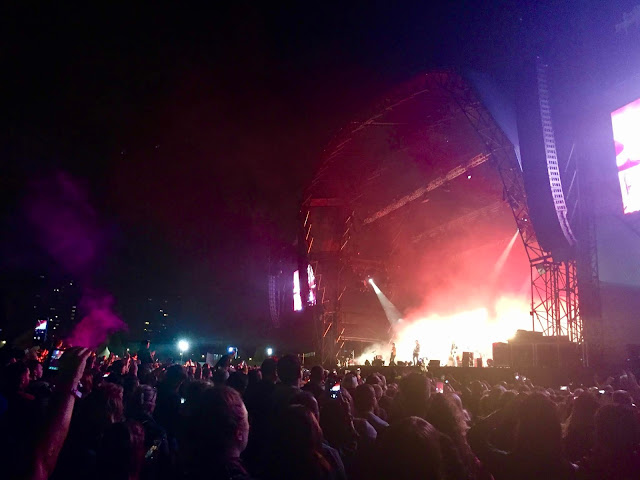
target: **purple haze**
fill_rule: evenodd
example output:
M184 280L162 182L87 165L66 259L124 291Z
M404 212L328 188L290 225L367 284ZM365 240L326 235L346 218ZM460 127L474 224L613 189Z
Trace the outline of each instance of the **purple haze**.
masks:
M90 294L85 291L80 306L83 311L88 312L76 326L67 341L70 345L88 347L93 349L104 343L111 334L127 328L127 325L113 312L112 307L113 302L111 296L104 294Z
M67 340L71 345L94 348L104 342L113 333L127 328L126 324L112 311L113 301L111 295L90 290L91 276L96 267L96 262L104 245L105 235L94 209L89 203L86 192L66 173L58 173L52 178L33 183L27 205L28 218L36 231L36 235L41 245L60 266L78 280L84 291L80 303L80 312L85 315L76 326Z

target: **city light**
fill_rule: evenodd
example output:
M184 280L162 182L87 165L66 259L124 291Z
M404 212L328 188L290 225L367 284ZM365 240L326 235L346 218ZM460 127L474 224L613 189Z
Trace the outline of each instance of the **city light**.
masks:
M178 341L178 348L180 351L182 353L189 350L189 342L183 339Z
M269 347L266 350L266 352L268 356L272 356L273 354L273 348Z

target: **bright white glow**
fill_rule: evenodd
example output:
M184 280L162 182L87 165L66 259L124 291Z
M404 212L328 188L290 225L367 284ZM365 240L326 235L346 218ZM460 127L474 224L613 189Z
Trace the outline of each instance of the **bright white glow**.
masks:
M368 281L371 285L374 285L374 282L372 278L369 278Z
M406 316L396 330L395 342L397 350L397 360L410 361L416 338L421 342L421 355L431 360L440 360L442 365L449 363L452 343L457 346L457 355L461 356L464 351L474 352L475 359L481 357L485 360L492 357L492 343L506 341L513 336L518 329L531 330L530 305L526 297L501 297L494 304L492 309L481 307L449 313L437 313L426 310L414 312ZM371 360L376 353L388 357L391 348L388 343L372 345L355 362L362 365L366 359Z
M183 339L178 341L178 349L182 352L188 351L189 349L189 342Z
M235 349L235 347L231 346L229 347L228 348L228 353L234 353Z
M273 354L273 348L269 347L266 350L266 352L268 356L272 356Z
M313 269L310 263L307 268L308 285L309 289L308 304L311 305L316 305L316 290L315 277Z
M619 180L622 194L624 214L640 211L640 99L639 99L611 113Z
M300 271L296 270L293 275L293 307L294 311L301 311L302 309L301 289L300 286L299 272Z

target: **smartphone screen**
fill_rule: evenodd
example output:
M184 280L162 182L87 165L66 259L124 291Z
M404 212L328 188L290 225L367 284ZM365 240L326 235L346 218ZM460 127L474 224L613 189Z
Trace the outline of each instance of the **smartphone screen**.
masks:
M561 386L560 389L562 391L566 391L568 390L568 386Z
M59 349L57 349L52 352L49 362L49 367L47 367L51 370L58 370L59 368L59 360L62 355L64 351L65 350Z
M330 397L335 399L336 398L337 398L340 391L340 385L336 385L330 388Z
M436 392L441 393L443 393L444 389L444 383L440 381L436 383Z

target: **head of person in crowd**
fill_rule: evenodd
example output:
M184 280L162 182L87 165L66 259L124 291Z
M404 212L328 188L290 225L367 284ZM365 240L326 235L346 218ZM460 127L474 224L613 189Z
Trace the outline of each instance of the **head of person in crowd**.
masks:
M226 381L226 385L234 389L240 393L240 395L244 395L245 392L248 386L248 376L240 371L235 371L237 372L232 372L229 376L228 380Z
M85 433L86 438L98 438L111 424L121 422L124 417L123 388L119 385L107 382L103 383L93 388L92 392L82 402L78 404L79 408L76 426L77 429Z
M618 390L613 392L611 399L612 403L619 405L631 407L635 404L634 403L633 398L630 393L624 390Z
M26 362L27 367L29 368L30 374L30 381L37 381L41 379L43 375L43 368L42 363L35 359L31 359Z
M448 437L451 441L459 456L468 476L475 466L476 460L474 455L467 441L466 436L468 428L466 416L462 408L458 406L455 400L452 396L440 393L437 393L430 398L425 418L428 422L440 432Z
M301 405L290 405L281 412L281 416L274 433L273 452L287 452L287 461L270 462L268 475L269 479L295 480L299 479L318 480L330 478L332 466L323 455L322 445L323 439L323 434L316 418L309 409Z
M585 391L578 396L573 402L571 414L565 423L564 434L565 440L564 444L566 452L570 460L578 460L588 453L593 446L595 433L595 415L600 405L596 396L589 391Z
M300 359L295 355L286 355L277 361L277 374L282 384L293 387L299 387L302 376L302 371Z
M140 385L133 393L129 407L131 414L134 418L138 418L146 416L151 416L155 410L157 395L156 389L148 385Z
M247 376L248 382L248 387L253 387L257 385L262 379L262 375L260 369L254 368L253 368L248 372Z
M24 393L30 381L30 370L24 362L20 361L9 364L5 367L2 376L2 383L0 386L0 392L4 394L6 397L10 397Z
M230 376L228 369L220 368L214 371L211 379L214 384L214 385L219 386L225 385Z
M365 419L368 414L374 413L377 405L377 401L374 388L371 384L365 383L357 387L353 398L356 416L357 415Z
M275 383L278 379L277 374L277 368L278 360L273 357L269 357L262 362L260 369L263 381L271 383Z
M98 451L97 466L98 477L102 479L117 479L134 480L139 478L144 464L145 449L144 442L144 430L138 422L132 421L127 421L113 424L106 429L101 443L101 447Z
M427 377L422 373L412 372L400 380L399 393L394 400L394 405L393 418L401 418L413 416L417 416L423 418L425 414L428 400L430 396L430 389Z
M312 383L319 385L324 381L324 371L323 367L319 365L316 365L311 368L310 373L309 382Z
M211 379L212 371L210 366L207 362L202 367L202 380L208 381Z
M378 480L396 479L400 480L433 479L437 480L444 479L445 469L440 446L440 434L433 426L423 419L416 417L407 417L393 424L380 435L376 446L377 458L387 459L378 464L374 474Z
M186 449L188 453L190 468L194 473L203 473L214 471L218 469L226 469L230 466L240 468L240 455L246 447L249 437L249 424L247 411L240 395L236 390L225 386L207 387L201 394L200 403L203 407L192 410L187 418L187 424Z
M161 388L173 392L177 392L182 384L187 378L185 368L181 365L176 364L169 366L166 370L164 378L161 383Z
M111 375L124 375L126 372L126 366L127 366L125 361L120 359L113 362L111 366L109 367L109 371Z
M320 411L318 402L313 394L306 391L300 391L294 395L291 399L290 403L293 405L301 405L309 409L314 415L319 422L320 415Z
M548 397L540 393L534 393L525 397L519 407L516 430L515 447L515 453L518 458L526 458L530 463L547 464L552 464L559 461L562 456L562 430L556 406Z
M595 421L596 425L596 442L595 451L606 457L615 457L622 458L632 456L640 443L640 430L636 411L631 407L621 405L609 404L601 407L597 412Z
M323 407L320 418L320 424L325 437L331 446L338 449L349 449L357 436L353 423L353 414L350 400L347 396L348 394L341 390L335 399L333 398L326 401Z

